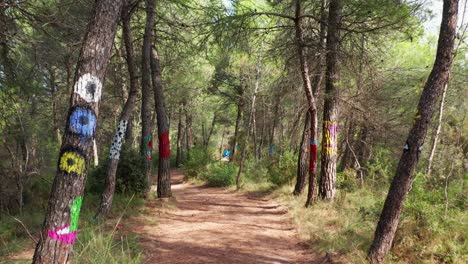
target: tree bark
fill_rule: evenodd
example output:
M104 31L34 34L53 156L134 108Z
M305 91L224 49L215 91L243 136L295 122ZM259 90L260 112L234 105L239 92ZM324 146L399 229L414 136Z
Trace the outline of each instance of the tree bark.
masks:
M183 135L182 112L182 105L179 109L178 121L177 140L176 160L176 166L178 169L181 165L182 161L182 139Z
M301 75L303 82L303 86L309 107L308 111L310 112L310 125L309 142L310 146L309 161L309 185L307 199L305 206L309 206L314 199L316 186L316 168L317 146L317 115L316 96L321 79L317 77L313 90L309 75L309 66L307 60L305 49L304 34L303 32L301 0L296 0L295 15L295 26L296 42L301 71ZM318 63L317 69L320 69L320 63ZM321 34L325 31L321 30ZM322 14L323 16L323 9Z
M123 1L109 0L101 0L96 2L91 20L83 44L76 69L74 91L71 96L67 122L59 157L57 172L53 185L40 237L34 254L33 263L67 263L70 258L70 253L77 234L78 221L87 172L92 153L92 147L98 113L103 81L113 42L117 26L117 21Z
M186 123L185 131L186 139L186 144L187 156L191 155L190 154L190 150L192 149L193 145L193 138L192 119L193 121L192 115L189 111L188 107L186 103L184 103L184 107Z
M162 79L162 74L160 64L160 60L156 50L153 47L151 63L152 73L152 78L154 90L155 108L156 108L158 132L159 146L159 157L158 176L157 195L159 198L172 197L171 188L170 161L170 153L169 122L165 107Z
M336 174L337 152L338 120L338 104L337 100L339 96L339 76L338 59L339 35L339 30L341 22L341 13L342 5L341 0L330 0L326 48L326 62L327 66L326 73L326 83L324 103L321 158L321 174L319 188L319 194L322 199L331 200L335 197Z
M121 114L119 124L115 132L109 153L109 163L107 166L107 170L105 184L105 188L101 198L101 202L95 218L104 218L108 213L112 205L113 197L115 191L116 179L116 173L119 161L122 145L125 140L125 136L128 128L135 105L138 92L138 75L133 44L133 40L130 23L131 15L131 6L125 6L122 11L121 18L122 19L123 35L125 45L127 66L128 68L130 79L130 87L129 94Z
M458 6L458 0L444 0L442 19L436 57L432 70L422 92L413 124L412 128L408 136L397 168L396 173L391 185L376 229L373 242L368 253L368 257L371 263L382 263L386 254L390 250L397 227L405 198L410 189L414 177L413 173L420 156L420 152L424 142L435 108L436 102L448 80L453 58L452 53L454 49L454 45L456 33Z
M305 187L306 182L306 178L308 171L308 167L309 163L308 162L310 139L310 121L311 117L310 115L310 111L307 111L306 115L304 128L301 141L298 160L296 184L292 195L300 195L303 191Z
M151 105L152 90L151 75L151 46L154 36L154 20L155 22L154 13L155 5L154 0L146 0L146 20L143 43L142 52L142 101L141 112L142 126L141 147L141 151L145 164L145 171L146 185L145 196L148 197L151 186L153 182L152 171L152 151L153 147L152 128L153 127Z

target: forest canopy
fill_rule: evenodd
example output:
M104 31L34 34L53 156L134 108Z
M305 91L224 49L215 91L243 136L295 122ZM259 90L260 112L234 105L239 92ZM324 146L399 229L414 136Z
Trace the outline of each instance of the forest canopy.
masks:
M134 233L119 245L100 248L96 244L113 243L118 228L109 231L107 227L155 208L169 206L182 195L174 185L179 174L185 182L251 195L261 193L286 208L309 251L324 255L324 260L310 263L464 263L468 261L467 226L468 135L467 106L468 63L467 0L337 0L295 1L263 0L34 0L26 1L0 0L0 260L29 249L35 263L140 263L150 253L138 241L140 234ZM87 248L96 246L94 255Z

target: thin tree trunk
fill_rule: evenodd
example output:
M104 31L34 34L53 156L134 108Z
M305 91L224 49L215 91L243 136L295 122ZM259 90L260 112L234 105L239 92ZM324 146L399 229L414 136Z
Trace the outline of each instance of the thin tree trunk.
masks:
M71 96L66 129L59 157L57 172L53 185L40 237L34 254L33 263L66 263L70 261L70 253L77 234L78 221L87 172L92 153L92 144L94 136L103 81L117 26L117 22L123 2L114 0L101 0L96 2L91 20L85 37L76 69L74 91Z
M310 145L309 164L309 185L307 199L305 206L309 206L315 198L316 180L317 135L317 116L316 95L318 92L318 88L320 84L320 78L317 78L313 90L309 75L309 66L307 62L302 21L302 15L301 0L296 0L295 17L295 26L296 42L301 71L301 75L303 82L303 86L307 100L310 114L310 126L309 141ZM324 13L322 9L322 15ZM321 30L322 34L323 30Z
M130 123L132 114L135 107L136 99L138 92L138 79L137 68L133 44L133 40L130 23L132 6L125 6L122 11L121 18L122 18L123 36L125 45L127 66L129 72L130 82L130 88L127 100L120 116L120 120L112 141L109 153L109 163L107 166L107 170L105 184L105 188L102 194L100 205L95 218L104 218L108 213L112 205L113 197L115 191L116 179L116 173L119 161L122 145L125 140L125 136Z
M153 47L151 65L152 71L152 78L154 90L154 96L156 109L158 130L159 148L159 157L158 176L157 195L160 198L172 197L171 188L170 159L170 151L169 122L165 107L162 79L162 75L159 56Z
M93 158L94 164L93 162L94 167L95 167L99 166L99 162L98 147L96 141L96 139L93 139Z
M310 129L311 121L310 123L311 115L310 111L307 111L306 115L304 128L301 141L298 160L296 184L292 195L300 195L303 191L305 187L306 182L306 178L309 171L308 165L309 165L308 161L310 140Z
M396 173L391 185L376 229L373 242L368 253L369 260L373 263L382 263L386 254L390 250L398 224L403 205L404 200L411 187L413 179L413 173L420 156L420 152L426 136L428 128L432 118L437 100L444 88L448 80L453 58L454 45L456 33L458 6L458 0L444 0L442 19L438 44L437 53L433 68L425 85L421 95L413 125L407 139L397 168Z
M276 132L276 128L278 123L279 116L279 112L281 100L281 97L279 93L274 97L276 98L274 107L273 116L273 121L271 131L270 130L269 144L268 149L269 147L269 155L273 155L274 145L274 140Z
M186 137L186 144L187 156L191 155L190 154L190 150L192 149L193 145L193 139L192 120L192 115L190 112L186 103L184 103L186 123L185 131Z
M221 139L221 141L219 149L220 157L222 158L223 151L223 147L225 134L225 126L223 126L222 134Z
M141 147L141 151L145 164L145 173L146 185L145 196L148 197L151 186L153 182L152 171L152 154L153 144L152 129L153 127L151 105L152 90L151 75L151 46L154 36L153 27L154 29L154 13L155 5L154 0L146 0L146 22L144 34L142 53L142 99L141 114L142 124Z
M254 91L252 99L251 107L247 128L246 127L247 134L244 139L241 155L240 159L239 168L236 179L236 185L238 190L240 189L241 185L240 186L241 174L243 169L243 165L249 136L248 135L252 125L253 116L255 111L255 106L257 94L259 88L260 76L260 57L256 68L256 78Z
M177 141L176 160L176 166L178 169L181 165L182 161L182 134L183 130L182 119L182 107L180 107L179 110L178 122L177 137Z
M323 120L322 140L321 159L321 174L319 188L319 193L322 199L332 200L335 195L337 152L338 116L338 104L337 100L339 96L339 79L338 58L339 36L339 30L341 22L341 13L342 5L341 0L330 0L327 36L327 44L326 62L327 66L326 75L326 83Z
M208 133L205 142L204 140L204 145L205 149L207 149L209 144L209 142L214 131L215 123L216 123L217 115L219 113L215 112L213 116L213 118L211 124L210 129Z
M231 148L232 151L231 152L230 162L234 161L235 154L237 142L238 140L238 135L239 127L242 116L242 105L240 105L244 103L239 102L237 106L237 115L234 132L234 139ZM242 100L244 99L240 99L238 100Z
M438 122L437 127L432 143L432 145L429 158L428 160L428 164L426 172L426 178L430 178L432 171L432 165L437 145L438 140L441 130L443 118L444 104L445 99L448 86L448 82L444 87L442 94L442 97L440 101L439 109Z

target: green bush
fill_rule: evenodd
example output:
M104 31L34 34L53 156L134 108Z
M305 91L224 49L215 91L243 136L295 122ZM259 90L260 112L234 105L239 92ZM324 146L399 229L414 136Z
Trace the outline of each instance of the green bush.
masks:
M116 175L116 193L133 194L142 195L144 192L146 184L145 169L145 165L139 152L133 149L123 147L121 154ZM91 171L89 179L87 183L87 191L94 193L102 193L106 176L108 163L107 159L96 168Z
M357 180L357 174L355 170L353 169L346 169L345 171L337 173L337 188L341 189L347 192L354 192L357 188L358 187Z
M268 168L269 176L269 180L274 184L278 186L282 185L294 179L296 175L297 167L297 159L295 155L292 151L285 151L279 158L278 162L272 163Z
M201 172L205 171L206 170L206 166L212 162L212 158L211 153L206 150L205 148L199 147L194 147L189 151L187 160L183 165L183 166L185 173L184 172L185 177L189 178L193 178L199 176Z
M233 185L235 183L235 179L238 169L238 168L235 164L219 162L220 163L214 163L209 165L206 171L202 172L200 176L206 181L208 186L215 187L225 187Z

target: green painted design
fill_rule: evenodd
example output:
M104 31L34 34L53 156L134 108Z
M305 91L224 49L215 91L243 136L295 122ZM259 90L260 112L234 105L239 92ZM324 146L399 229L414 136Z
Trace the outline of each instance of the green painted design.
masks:
M78 227L78 223L80 212L80 211L82 204L82 197L78 197L73 200L73 202L70 211L71 216L70 231L76 231Z

